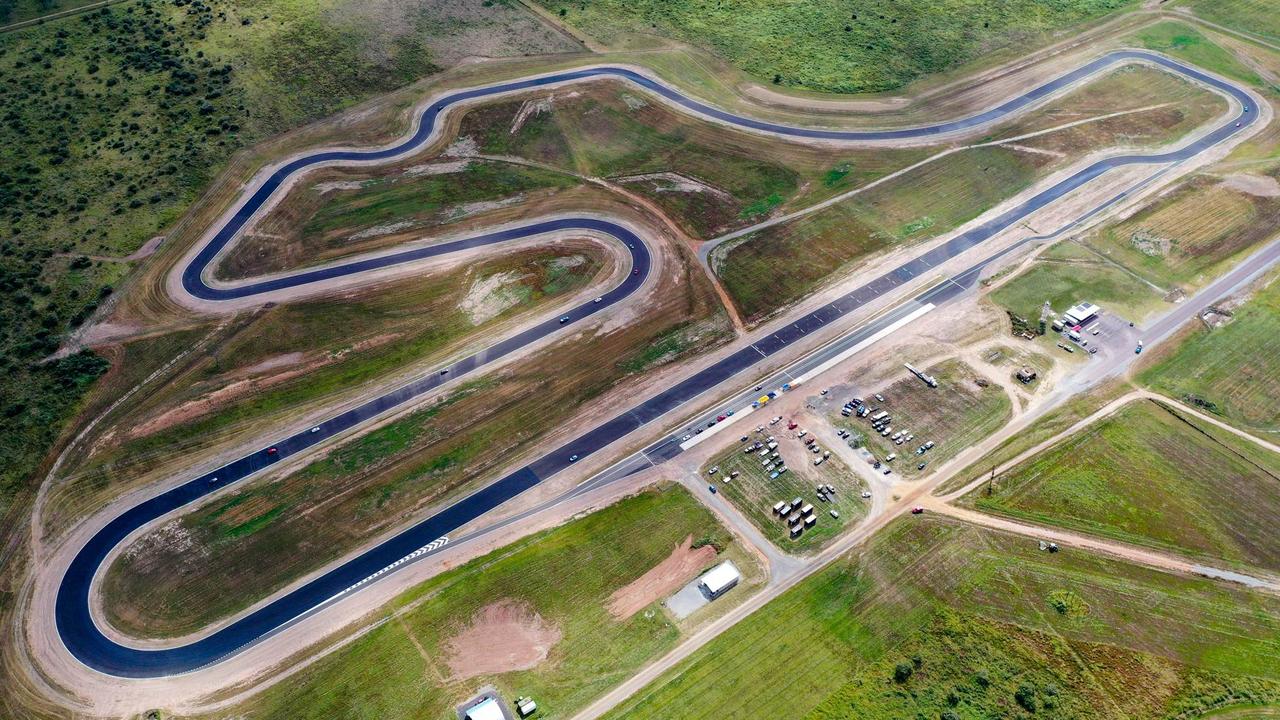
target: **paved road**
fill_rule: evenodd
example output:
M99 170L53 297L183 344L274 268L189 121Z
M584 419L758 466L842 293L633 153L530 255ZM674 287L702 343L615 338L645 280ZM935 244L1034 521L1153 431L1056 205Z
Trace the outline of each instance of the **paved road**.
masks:
M191 295L209 301L232 300L366 272L445 253L566 229L591 230L615 237L630 248L636 270L598 304L587 303L569 312L569 325L622 300L640 285L649 271L649 254L642 240L624 226L593 218L561 218L432 247L332 265L264 280L231 285L210 285L206 279L213 260L292 177L320 164L386 161L407 155L435 137L439 115L452 106L506 93L602 77L625 79L699 115L748 130L800 138L843 141L889 140L942 135L984 125L1031 105L1085 77L1119 64L1144 60L1199 81L1235 98L1246 111L1178 150L1150 155L1123 155L1099 161L1066 178L1014 208L883 275L728 356L384 542L198 641L162 650L125 647L105 636L94 622L88 602L92 580L111 550L133 531L174 510L415 399L450 378L456 378L564 327L553 319L450 366L447 376L431 375L321 423L316 429L268 443L232 463L134 506L108 523L82 547L65 572L56 597L55 616L60 640L76 659L99 672L124 677L157 677L191 671L216 662L440 546L444 536L567 467L577 457L590 456L900 286L984 242L1033 213L1112 169L1133 164L1158 164L1166 169L1217 145L1256 122L1252 97L1243 89L1158 54L1118 50L990 110L967 118L909 130L847 131L792 127L737 116L681 95L678 91L631 69L603 67L553 74L451 93L426 107L411 137L391 147L367 151L324 151L282 166L251 194L182 271L182 288ZM984 267L1009 250L983 260L789 368L783 377L799 376L866 341L890 325L926 307L953 300L973 285ZM680 439L671 435L583 486L584 490L680 453ZM1123 200L1132 188L1089 212L1081 221ZM723 407L737 407L746 394Z

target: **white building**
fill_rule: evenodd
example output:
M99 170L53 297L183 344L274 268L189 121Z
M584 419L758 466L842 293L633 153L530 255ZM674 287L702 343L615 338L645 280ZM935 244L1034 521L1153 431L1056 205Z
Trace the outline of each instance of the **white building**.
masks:
M1064 313L1063 318L1065 325L1069 327L1073 327L1082 325L1090 321L1096 317L1102 308L1087 302L1082 302L1071 308Z
M736 585L740 579L740 573L731 561L725 561L706 573L700 578L699 585L702 590L709 598L714 599L721 595Z
M505 716L496 699L492 697L489 697L465 711L465 720L505 720Z

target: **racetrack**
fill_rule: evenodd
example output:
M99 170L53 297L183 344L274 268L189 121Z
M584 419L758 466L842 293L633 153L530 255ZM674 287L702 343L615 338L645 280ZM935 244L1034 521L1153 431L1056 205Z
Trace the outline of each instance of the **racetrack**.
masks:
M98 672L124 677L158 677L192 671L218 661L403 564L428 554L423 548L569 466L573 459L595 453L872 301L977 246L1115 168L1133 165L1158 165L1164 170L1221 144L1253 125L1258 117L1251 94L1236 85L1154 53L1126 50L1108 54L989 110L966 118L918 128L856 131L793 127L742 117L702 103L632 68L602 67L545 75L446 94L425 107L410 137L385 149L322 152L296 159L273 171L178 268L182 293L212 304L250 299L264 301L296 289L305 292L331 280L359 277L435 257L563 231L584 231L612 237L629 248L634 270L597 302L587 302L565 313L566 321L550 318L423 379L370 400L305 432L264 444L233 462L140 503L110 521L79 549L59 584L54 611L59 638L75 659ZM378 255L254 281L215 284L209 280L215 260L274 199L282 187L311 168L329 164L386 162L406 156L438 137L441 116L454 107L505 94L605 77L628 81L694 114L742 129L807 140L854 143L928 139L974 130L1032 106L1091 75L1128 62L1151 63L1201 83L1233 98L1241 109L1237 117L1172 151L1147 155L1133 154L1104 158L1056 182L1019 205L921 255L703 369L403 532L197 641L177 647L146 649L125 646L107 637L97 626L89 605L92 581L113 549L130 534L178 508L238 482L286 458L304 453L324 440L395 410L443 384L551 335L629 298L649 277L651 254L642 237L625 225L600 218L568 217L536 222L437 245ZM964 293L993 258L989 257L889 314L891 319ZM869 327L801 361L813 368L873 333ZM651 463L681 452L679 439L673 436L653 444L645 455ZM1099 213L1124 197L1124 193L1089 213Z

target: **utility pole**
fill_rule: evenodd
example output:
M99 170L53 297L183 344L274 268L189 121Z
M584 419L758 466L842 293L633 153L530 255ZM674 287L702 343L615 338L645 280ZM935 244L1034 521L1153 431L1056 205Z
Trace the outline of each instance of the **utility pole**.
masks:
M993 465L990 476L988 481L987 490L987 496L990 497L993 495L993 487L996 470L996 467Z

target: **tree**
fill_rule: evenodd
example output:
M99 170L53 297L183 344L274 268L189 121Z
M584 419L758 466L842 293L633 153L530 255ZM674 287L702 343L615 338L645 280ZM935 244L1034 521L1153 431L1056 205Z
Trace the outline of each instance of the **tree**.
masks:
M894 681L900 684L905 683L912 676L914 669L911 663L907 662L899 662L894 669Z

